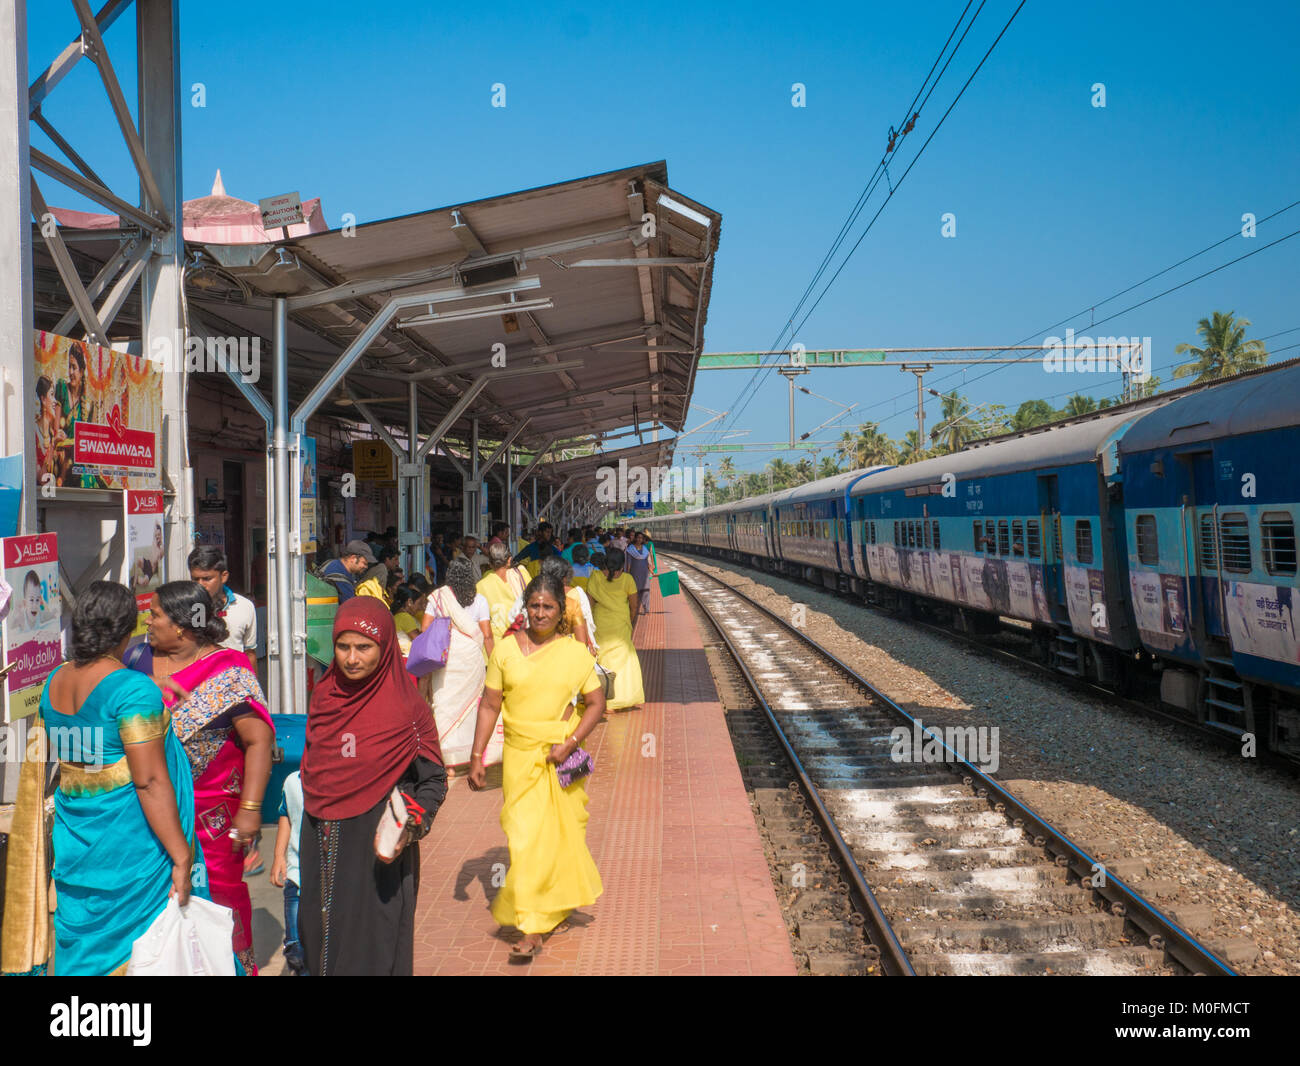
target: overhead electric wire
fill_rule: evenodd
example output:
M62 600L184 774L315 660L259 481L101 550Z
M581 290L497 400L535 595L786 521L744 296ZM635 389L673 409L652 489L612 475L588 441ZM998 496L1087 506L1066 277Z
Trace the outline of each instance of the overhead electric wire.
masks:
M768 357L778 355L783 351L782 341L791 323L797 315L843 243L887 169L887 158L893 149L888 149L875 169L819 265L817 270L773 343L731 406L728 417L714 433L711 439L727 429L746 408L761 381L762 371L769 365ZM983 7L986 0L981 0L980 5L933 83L931 78L970 9L972 0L968 0L921 85L917 89L898 127L905 127L925 106ZM927 92L920 108L915 107L923 92ZM908 135L904 131L902 140Z
M1240 236L1240 230L1234 230L1231 234L1192 254L1117 292L1080 310L1046 327L1037 330L1016 341L1011 344L999 349L990 349L989 355L984 358L992 358L1062 326L1086 313L1104 305L1140 287L1182 265ZM913 392L910 388L898 394L870 404L859 410L866 411L910 396ZM1256 225L1269 221L1300 205L1299 199L1258 220ZM1092 329L1116 316L1143 305L1139 303L1100 321L1092 321L1087 328ZM953 371L932 380L932 387L955 377L957 373L965 373L964 369L960 371ZM996 368L978 376L972 380L978 381L1002 369L1011 364L999 364ZM1179 285L1143 302L1148 303L1183 286ZM1221 269L1249 256L1251 252L1216 269ZM1210 271L1182 284L1188 284L1216 271ZM1271 243L1275 244L1296 234L1292 233ZM882 422L891 418L899 416L905 412L888 415ZM1272 244L1254 250L1258 252L1264 250ZM978 366L979 360L972 364ZM1284 333L1292 331L1287 329Z

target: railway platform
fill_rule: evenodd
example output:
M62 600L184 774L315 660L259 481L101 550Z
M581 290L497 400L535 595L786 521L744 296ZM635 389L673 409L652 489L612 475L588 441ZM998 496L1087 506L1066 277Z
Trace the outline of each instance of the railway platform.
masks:
M640 709L613 713L588 738L597 769L590 781L588 842L604 883L603 897L580 914L573 930L548 941L541 955L526 963L507 958L513 931L500 931L488 910L509 859L500 820L500 783L476 793L458 776L429 836L422 843L422 879L416 923L415 971L417 975L540 974L613 975L794 975L795 966L764 854L695 621L684 596L663 597L653 590L650 614L639 621L635 636L642 664L647 701Z

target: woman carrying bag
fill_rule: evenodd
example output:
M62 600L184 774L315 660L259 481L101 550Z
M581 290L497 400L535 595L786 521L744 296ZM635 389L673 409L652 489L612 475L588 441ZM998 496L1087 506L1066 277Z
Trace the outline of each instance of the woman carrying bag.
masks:
M298 929L308 971L314 975L413 975L415 905L419 881L419 839L426 835L447 791L434 717L403 665L391 613L379 599L358 596L340 606L333 627L334 659L310 701L302 769L304 812L300 840L301 892ZM376 835L397 791L411 815L405 847L390 861L376 853Z
M482 753L500 713L505 729L501 824L507 836L511 861L505 881L492 904L492 915L501 926L515 926L524 936L512 948L511 956L528 959L540 952L545 935L562 930L573 909L593 903L604 889L586 843L587 797L581 774L592 766L580 747L604 713L604 699L593 656L565 632L563 583L544 572L525 589L526 627L500 640L488 665L468 783L477 790L487 783ZM581 693L586 707L581 719L574 712L574 702Z

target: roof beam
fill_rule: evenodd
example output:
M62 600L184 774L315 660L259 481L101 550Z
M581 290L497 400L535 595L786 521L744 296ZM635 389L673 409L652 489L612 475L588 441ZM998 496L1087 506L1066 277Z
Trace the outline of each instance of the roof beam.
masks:
M453 210L451 231L471 258L485 257L488 253L485 248L464 217L460 210Z
M129 218L153 234L167 233L171 227L169 223L116 196L102 185L65 166L32 146L30 150L31 167L53 177L63 184L102 205L110 208L121 217Z
M85 53L84 34L72 40L38 78L29 86L29 115L37 111L53 89L70 71ZM107 30L130 5L133 0L108 0L94 19L101 33Z
M43 238L71 300L75 312L87 334L93 342L107 346L109 342L104 329L56 226L41 227ZM36 218L42 220L50 213L33 175L30 181L31 209Z

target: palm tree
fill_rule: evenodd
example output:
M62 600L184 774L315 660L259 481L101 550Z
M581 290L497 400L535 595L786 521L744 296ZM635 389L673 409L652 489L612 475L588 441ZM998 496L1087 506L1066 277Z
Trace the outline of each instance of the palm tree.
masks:
M1077 416L1092 413L1099 409L1097 400L1080 393L1070 396L1062 411L1066 416Z
M938 447L941 452L952 453L958 451L976 435L977 426L970 416L971 404L955 390L941 396L941 420L931 431L931 439Z
M891 465L899 462L899 447L894 441L880 431L878 422L869 422L861 425L855 443L857 462L862 466Z
M809 457L805 456L796 463L794 468L795 472L796 483L801 484L809 482L814 479L815 473L812 461Z
M1017 431L1026 430L1053 420L1055 413L1052 407L1044 400L1037 399L1026 401L1020 405L1011 421L1011 428Z
M727 488L727 498L731 497L730 489L737 479L738 475L733 459L729 456L725 456L720 460L718 472L719 476Z
M816 478L821 479L831 477L841 472L840 466L832 456L828 456L821 459L817 471Z
M1265 365L1268 359L1268 352L1261 340L1244 340L1245 330L1251 323L1248 319L1235 319L1233 311L1225 313L1214 311L1211 319L1201 319L1198 325L1198 332L1205 343L1204 347L1196 347L1187 343L1181 343L1175 347L1176 354L1191 354L1195 361L1178 366L1172 375L1178 379L1196 374L1196 383L1233 375Z
M796 478L796 470L786 461L780 458L775 458L768 463L767 469L771 476L773 490L787 488L797 483Z
M900 462L905 465L930 457L930 453L921 446L922 442L916 429L908 431L898 446Z
M841 463L846 463L852 468L857 468L860 464L858 460L858 452L854 435L849 431L845 430L835 448L835 455Z

